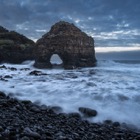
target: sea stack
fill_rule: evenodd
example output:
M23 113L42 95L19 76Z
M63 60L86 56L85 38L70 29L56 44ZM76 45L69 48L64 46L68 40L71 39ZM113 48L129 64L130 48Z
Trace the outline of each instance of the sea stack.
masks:
M64 21L60 21L51 27L51 29L49 32L42 36L42 38L37 41L35 48L35 62L34 66L38 68L51 68L52 66L51 62L50 61L52 55L55 54L56 54L62 59L64 68L67 69L71 69L79 67L90 67L95 66L96 60L95 56L94 43L94 39L83 32L73 24Z
M3 27L1 25L0 28L0 62L18 63L20 63L26 60L30 60L34 59L33 54L33 49L35 45L35 43L31 40L24 36L14 31L9 31Z

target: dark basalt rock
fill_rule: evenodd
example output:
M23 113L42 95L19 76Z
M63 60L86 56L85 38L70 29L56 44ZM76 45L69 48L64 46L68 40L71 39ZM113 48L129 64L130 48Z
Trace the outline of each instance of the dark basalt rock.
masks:
M59 106L52 106L51 108L50 106L51 110L52 110L56 113L58 114L59 113L63 112L63 109Z
M0 65L0 69L6 69L8 68L4 65L2 65L1 67Z
M45 73L41 73L43 72L35 70L33 71L32 71L28 74L30 75L39 76L44 75L48 75Z
M73 69L79 67L90 67L95 66L96 61L95 54L94 45L94 41L92 37L90 37L83 32L73 24L67 23L69 22L60 21L51 27L51 29L49 32L42 36L42 38L37 41L35 49L35 58L36 58L34 66L38 68L51 68L52 66L51 62L50 64L50 59L53 54L58 54L61 59L62 59L64 68L67 69Z
M8 79L13 77L9 75L5 75L4 78L8 78Z
M31 40L20 34L14 31L9 31L6 29L0 26L0 62L5 62L16 63L20 63L26 60L32 60L34 58L33 55L33 51L35 43Z
M61 140L82 140L80 139L87 140L139 140L140 138L140 131L135 132L129 129L120 127L118 123L114 124L113 125L111 120L105 121L110 124L108 125L104 123L103 124L99 123L90 123L89 121L81 119L81 116L77 113L69 113L71 114L62 113L56 114L53 110L46 106L42 107L35 104L30 101L27 100L23 101L18 100L5 95L4 93L0 91L0 140Z
M86 117L95 117L97 115L97 111L93 109L83 107L79 107L79 111Z

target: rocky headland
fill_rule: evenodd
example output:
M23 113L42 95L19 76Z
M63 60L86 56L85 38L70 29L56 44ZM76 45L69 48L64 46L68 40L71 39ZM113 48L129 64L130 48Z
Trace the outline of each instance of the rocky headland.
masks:
M56 54L61 58L63 62L62 66L66 69L73 69L79 67L91 67L96 65L95 51L94 48L94 39L83 32L73 24L64 21L60 21L51 27L51 30L47 33L45 34L35 43L31 40L24 36L14 31L9 31L1 26L0 27L0 62L19 63L20 63L26 60L35 60L35 62L34 66L38 68L52 68L52 65L50 61L52 54Z
M50 64L50 59L53 54L57 54L62 59L63 63L63 67L66 69L71 69L79 67L90 67L94 66L96 62L94 46L94 41L92 37L90 37L83 32L73 24L63 21L60 21L51 27L51 29L49 32L42 36L42 38L37 41L35 49L35 62L34 66L38 68L51 68L52 66L51 62Z
M32 60L34 59L33 55L33 51L35 43L31 40L24 36L14 31L9 31L1 26L0 27L0 62L18 63L20 63L26 60Z

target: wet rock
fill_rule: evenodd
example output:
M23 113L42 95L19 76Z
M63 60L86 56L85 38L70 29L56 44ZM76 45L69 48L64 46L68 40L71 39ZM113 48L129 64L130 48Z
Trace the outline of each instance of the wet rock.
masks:
M29 100L23 100L20 102L26 105L32 104L33 103Z
M11 78L13 77L9 75L5 75L4 78Z
M78 78L78 76L73 73L67 73L66 77L74 79Z
M1 67L0 65L0 69L6 69L8 68L4 65L2 65Z
M140 135L138 136L135 137L136 140L140 140Z
M17 68L12 67L8 67L8 69L10 69L12 71L17 71Z
M45 105L41 105L40 107L41 111L45 111L49 109L50 108Z
M22 68L19 70L24 71L22 70L26 71L30 70L30 68Z
M20 139L21 140L30 140L30 138L26 136L25 136Z
M35 113L41 112L40 108L38 106L34 105L32 106L30 106L30 111L37 112Z
M33 71L32 71L28 74L31 75L39 76L42 75L48 75L45 73L41 73L43 72L35 70Z
M0 80L3 81L7 82L9 80L7 80L2 77L0 77Z
M2 92L0 90L0 97L6 97L6 95Z
M55 113L59 113L63 112L63 109L59 106L53 106L49 108L55 112Z
M119 127L120 125L120 123L118 122L114 122L111 124L115 127Z
M95 70L90 70L89 73L91 75L95 75L96 74Z
M6 129L5 130L2 134L4 137L8 137L10 134L10 130Z
M25 136L32 137L36 139L40 139L41 137L39 133L38 135L38 133L33 131L28 127L24 128L24 131L23 132Z
M74 113L69 113L68 116L74 118L81 119L81 115L79 113L75 112L76 113L72 112Z
M95 87L97 85L95 83L91 82L87 82L87 86Z
M86 117L95 117L97 115L97 111L93 109L83 107L79 107L79 111Z
M53 54L58 54L61 59L62 59L63 63L63 67L66 69L74 69L78 67L90 67L95 66L96 61L95 54L94 46L94 42L93 38L89 36L74 25L64 21L60 21L51 27L51 29L49 32L42 36L42 38L37 41L35 48L35 62L34 66L38 68L51 68L53 67L51 63L50 64L50 59Z
M3 130L3 127L1 125L0 127L0 132L4 131Z
M104 123L110 125L113 123L112 120L105 120Z

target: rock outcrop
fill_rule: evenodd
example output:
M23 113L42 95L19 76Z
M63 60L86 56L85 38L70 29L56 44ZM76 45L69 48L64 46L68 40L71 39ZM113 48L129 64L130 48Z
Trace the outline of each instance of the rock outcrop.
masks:
M61 59L62 59L64 68L66 69L70 69L78 67L89 67L94 66L96 62L94 46L94 41L92 37L90 37L83 32L73 24L67 23L69 22L60 21L51 27L51 29L49 32L42 36L42 38L37 41L36 45L35 54L35 58L36 58L34 66L38 68L51 68L52 66L51 62L50 64L50 59L53 54L58 54Z
M20 34L14 31L9 31L6 29L0 26L0 62L5 62L16 63L20 63L26 60L34 59L33 58L33 49L35 45L35 43L31 40Z

